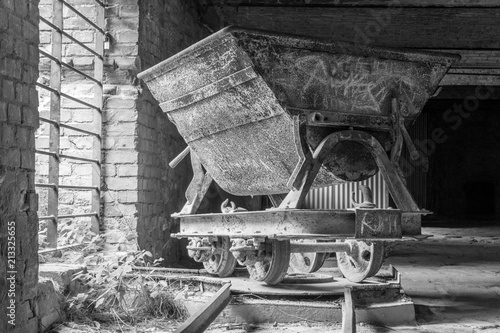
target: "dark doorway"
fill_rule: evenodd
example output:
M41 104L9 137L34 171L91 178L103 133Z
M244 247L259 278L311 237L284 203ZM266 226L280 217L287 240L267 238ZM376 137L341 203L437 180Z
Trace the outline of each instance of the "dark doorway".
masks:
M468 218L472 218L491 219L495 217L495 187L493 183L482 181L477 181L475 182L471 182L464 185L465 196L466 200L466 215Z

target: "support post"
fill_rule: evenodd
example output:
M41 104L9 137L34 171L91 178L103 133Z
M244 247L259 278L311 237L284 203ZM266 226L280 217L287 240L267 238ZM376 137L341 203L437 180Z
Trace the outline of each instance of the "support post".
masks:
M62 2L58 0L53 0L53 24L61 30L52 30L52 56L59 61L51 60L51 68L50 87L54 90L51 94L50 103L50 119L55 125L50 125L49 138L49 152L53 153L49 157L49 171L48 182L55 185L48 192L48 199L47 212L49 216L53 216L53 218L47 221L47 241L50 247L57 248L58 201L59 195L58 191L59 177L59 168L60 130L61 92L61 72L62 46L63 15Z
M342 304L342 333L356 333L356 324L355 311L355 307L352 296L352 289L349 287L345 287L344 292L344 301Z
M100 226L100 193L101 171L101 162L102 128L103 87L102 85L103 73L103 59L95 55L94 62L94 78L101 83L94 83L94 104L99 110L94 112L95 116L93 118L93 132L98 134L100 136L91 138L93 142L92 159L99 161L99 163L92 163L92 186L96 188L92 190L91 211L97 213L91 217L91 231L96 234L99 234ZM104 35L97 30L95 31L95 51L101 55L104 55ZM102 29L105 25L105 8L96 3L96 24Z

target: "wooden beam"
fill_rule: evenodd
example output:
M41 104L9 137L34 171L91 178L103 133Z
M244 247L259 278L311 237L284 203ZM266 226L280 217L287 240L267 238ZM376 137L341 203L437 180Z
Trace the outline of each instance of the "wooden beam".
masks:
M296 0L292 2L281 0L200 0L201 5L222 6L270 6L293 7L373 7L406 7L410 8L437 7L470 7L493 8L500 8L500 3L496 0Z
M201 308L188 318L188 320L181 325L174 333L197 333L204 332L217 316L222 312L226 305L230 302L231 298L230 288L231 284L229 283L223 285L215 295Z

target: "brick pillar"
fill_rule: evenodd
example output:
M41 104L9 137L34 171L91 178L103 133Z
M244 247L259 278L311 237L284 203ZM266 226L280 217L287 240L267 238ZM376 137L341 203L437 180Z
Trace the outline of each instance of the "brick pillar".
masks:
M155 256L164 258L164 264L169 266L178 264L181 250L177 242L170 237L170 233L178 232L178 222L171 217L172 213L180 211L185 202L184 194L191 178L191 169L188 157L175 169L171 169L167 164L187 146L175 127L161 110L147 89L143 84L138 103L137 148L139 155L138 175L139 187L137 232L139 245L151 251ZM170 57L209 35L209 31L200 20L197 1L189 0L156 0L139 2L139 53L142 71Z
M138 48L138 37L139 17L137 0L110 0L106 15L106 25L111 37L110 49L106 51L105 66L105 100L103 116L103 185L102 189L103 199L103 227L108 246L120 250L132 250L136 248L138 210L137 206L139 185L138 176L139 155L137 149L137 133L138 109L137 103L140 92L136 76L139 71Z
M1 87L0 102L0 307L0 332L38 332L38 323L36 302L38 273L37 236L38 231L37 202L34 185L34 132L38 125L38 97L35 85L38 75L38 0L0 0L0 83ZM15 277L15 289L11 283L10 277ZM15 307L15 321L12 322L14 311L7 307ZM15 256L14 260L8 260L8 256ZM10 248L15 242L15 252Z
M149 92L136 78L137 73L160 62L205 37L210 33L199 20L195 1L165 0L144 1L130 0L111 0L107 15L107 28L111 35L111 48L107 52L104 121L104 168L103 172L104 226L108 244L120 250L129 250L137 243L140 248L151 251L155 257L163 257L166 265L176 265L179 259L179 249L176 243L170 239L170 233L177 231L178 226L170 216L184 205L184 192L189 182L191 173L189 164L185 162L175 170L169 169L168 164L186 145L171 122L167 118Z

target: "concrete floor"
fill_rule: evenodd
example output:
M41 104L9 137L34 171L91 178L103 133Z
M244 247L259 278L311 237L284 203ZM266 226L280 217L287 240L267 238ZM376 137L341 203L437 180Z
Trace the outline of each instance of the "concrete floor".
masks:
M435 235L425 241L404 243L397 246L385 263L394 265L402 274L402 284L406 293L413 298L416 308L418 325L414 327L375 327L368 325L358 325L358 332L478 332L487 333L500 332L500 226L470 228L424 228L422 233ZM209 332L293 332L301 333L340 332L341 327L337 325L324 325L320 323L303 322L295 324L258 325L258 327L214 326L210 328Z
M402 243L397 246L385 263L392 264L402 273L402 285L406 294L411 297L416 305L417 325L410 327L376 327L368 325L357 325L357 331L362 333L385 332L428 332L459 333L476 332L487 333L500 332L500 226L496 226L468 228L424 228L422 233L435 235L427 240ZM229 325L212 325L206 332L217 333L227 332L236 333L247 332L278 333L308 333L341 332L341 324L328 324L313 322L301 322L292 324L279 323L255 326ZM112 325L108 328L103 326L91 332L114 332L119 331L134 333L143 332L164 332L173 331L180 323L164 321L160 319L118 329ZM90 332L90 330L80 330L68 323L66 327L62 327L56 332ZM323 272L327 273L331 268L324 268Z

